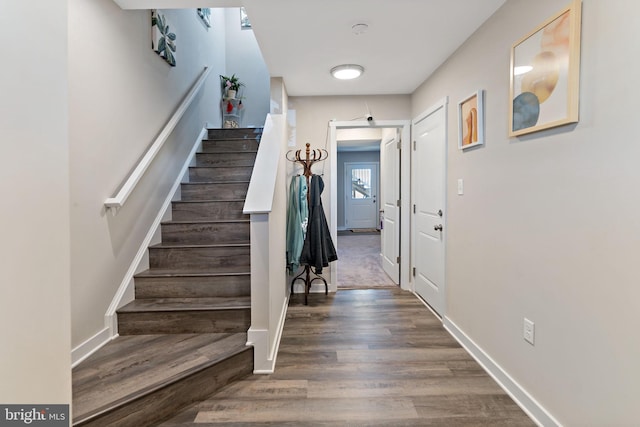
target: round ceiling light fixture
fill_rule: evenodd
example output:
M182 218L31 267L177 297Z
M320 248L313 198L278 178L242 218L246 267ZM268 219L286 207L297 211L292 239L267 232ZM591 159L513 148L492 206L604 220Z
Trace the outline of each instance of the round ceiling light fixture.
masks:
M331 73L335 79L346 80L358 78L364 71L364 69L362 66L354 64L344 64L332 68Z
M353 34L357 36L363 34L367 32L369 27L367 24L363 23L357 23L352 26L352 30Z

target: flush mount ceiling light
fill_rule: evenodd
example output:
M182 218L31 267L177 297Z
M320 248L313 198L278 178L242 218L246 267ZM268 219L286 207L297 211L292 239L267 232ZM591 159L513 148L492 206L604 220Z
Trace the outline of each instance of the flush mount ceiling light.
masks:
M331 74L337 79L346 80L350 79L354 79L360 76L364 72L364 68L362 66L354 64L345 64L341 65L331 68Z
M357 23L352 26L352 30L353 34L357 36L363 34L367 32L369 27L367 24L363 23Z

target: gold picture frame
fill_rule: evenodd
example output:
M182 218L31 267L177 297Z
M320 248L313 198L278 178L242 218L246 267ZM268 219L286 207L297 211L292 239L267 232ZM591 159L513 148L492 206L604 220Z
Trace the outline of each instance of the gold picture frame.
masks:
M581 0L573 0L571 3L514 44L511 49L510 76L509 137L518 136L579 121L579 77L580 55L581 13Z

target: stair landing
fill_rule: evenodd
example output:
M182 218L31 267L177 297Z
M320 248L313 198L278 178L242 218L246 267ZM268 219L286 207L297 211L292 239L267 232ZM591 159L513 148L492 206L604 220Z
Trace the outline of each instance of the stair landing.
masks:
M207 396L229 383L252 373L253 347L246 345L246 333L214 333L210 334L180 334L121 336L106 345L73 370L73 415L74 425L105 425L132 426L149 425L153 420L149 419L151 412L156 420L160 420L182 408ZM147 409L152 405L157 407L152 412ZM146 407L144 414L139 411L140 407ZM238 363L236 359L245 359L245 363ZM233 359L233 363L223 363ZM207 375L199 375L208 370Z

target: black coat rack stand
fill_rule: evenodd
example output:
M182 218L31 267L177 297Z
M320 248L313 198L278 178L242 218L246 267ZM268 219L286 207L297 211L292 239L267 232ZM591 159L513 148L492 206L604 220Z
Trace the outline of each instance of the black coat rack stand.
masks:
M323 149L317 149L311 150L310 143L306 143L305 157L303 159L301 155L301 150L296 150L293 158L289 158L292 151L287 152L287 160L303 165L303 173L307 182L307 188L310 189L310 178L313 174L311 167L316 163L328 159L328 152ZM324 281L325 289L325 295L328 295L328 285L326 280L314 271L310 265L305 265L304 270L291 281L291 293L293 293L294 284L298 279L304 283L305 299L305 305L308 305L308 295L310 291L312 283L316 280ZM307 193L307 203L310 207L310 190Z

